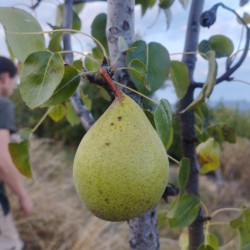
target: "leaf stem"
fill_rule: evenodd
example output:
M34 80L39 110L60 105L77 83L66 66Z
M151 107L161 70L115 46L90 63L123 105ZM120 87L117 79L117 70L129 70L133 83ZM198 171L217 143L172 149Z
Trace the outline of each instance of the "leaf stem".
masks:
M219 213L221 212L228 211L241 212L241 209L237 208L223 208L219 209L215 211L211 214L211 217L213 217Z
M180 165L180 162L171 156L167 154L168 158L170 159L179 165Z
M207 208L206 204L202 201L200 201L202 207L203 207L205 214L206 217L209 216L208 208Z
M117 85L130 90L131 91L139 95L148 100L157 105L159 105L159 103L150 98L139 92L135 90L120 83L114 81L115 85L116 83Z
M206 57L208 56L204 53L196 51L191 51L189 52L184 52L170 53L170 56L177 55L181 55L188 54L186 55L191 54L199 54L205 57Z
M223 221L219 221L217 222L210 222L208 223L210 227L211 226L222 225L229 225L229 222Z
M61 54L70 53L76 53L84 56L88 58L96 63L100 66L101 66L101 63L99 61L92 57L81 52L76 51L72 50L65 50L63 51L58 51L56 52Z
M250 82L244 81L245 80L236 79L231 80L234 81L244 83L248 85L250 85Z
M109 75L104 67L102 67L99 71L99 72L102 76L104 80L108 83L114 93L115 97L119 98L117 99L122 99L123 97L123 92L116 86L114 82Z
M44 120L47 116L50 111L51 111L52 107L49 107L47 111L46 112L39 121L36 125L32 130L31 133L34 133L36 130Z

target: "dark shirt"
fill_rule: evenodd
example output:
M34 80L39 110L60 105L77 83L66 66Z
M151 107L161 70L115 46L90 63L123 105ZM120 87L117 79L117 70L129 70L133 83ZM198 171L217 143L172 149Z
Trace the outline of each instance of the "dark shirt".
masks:
M15 120L15 111L13 103L8 99L0 96L0 129L6 129L10 131L10 133L14 133L16 131ZM10 209L8 200L6 195L3 180L2 182L0 178L0 204L2 207L4 213L6 216L9 212L9 208Z

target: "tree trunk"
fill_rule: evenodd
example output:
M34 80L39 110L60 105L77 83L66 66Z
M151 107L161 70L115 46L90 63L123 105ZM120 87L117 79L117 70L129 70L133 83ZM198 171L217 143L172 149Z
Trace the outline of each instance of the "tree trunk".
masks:
M73 96L70 99L71 104L75 112L78 116L83 127L86 131L93 125L95 121L92 115L87 109L84 105L81 99L80 94L78 89L77 89ZM73 0L65 0L64 5L63 21L63 25L65 29L72 29L73 15ZM64 50L72 50L71 45L71 38L70 33L65 33L63 36L63 40ZM64 62L70 65L73 63L73 53L65 53L64 56Z
M190 175L188 183L186 189L187 193L193 194L199 197L199 166L197 161L196 150L196 144L194 124L195 123L193 110L180 114L181 136L181 140L182 150L183 156L190 159L191 167ZM197 51L199 35L199 18L203 8L204 0L193 0L191 6L188 23L185 44L184 52ZM203 227L203 222L202 220L203 216L201 208L195 221L188 227L189 233L189 250L196 250L200 244L202 244L204 240ZM193 78L193 74L195 66L196 60L196 55L192 54L184 54L182 61L188 66L190 81L190 86L185 96L180 102L180 110L182 110L186 107L193 101L194 87L192 86Z
M108 0L108 7L107 24L106 31L108 42L109 50L110 54L111 64L116 61L115 68L123 67L126 65L125 58L125 53L119 53L118 44L118 37L121 36L127 41L128 45L134 42L134 14L135 0ZM129 220L128 222L130 229L130 236L129 241L131 249L142 250L159 250L159 240L157 224L157 217L156 208L154 208L139 217ZM127 71L121 70L116 72L113 79L125 85L134 87L131 82L128 75ZM141 98L137 95L129 91L123 91L132 97L139 105L141 102Z

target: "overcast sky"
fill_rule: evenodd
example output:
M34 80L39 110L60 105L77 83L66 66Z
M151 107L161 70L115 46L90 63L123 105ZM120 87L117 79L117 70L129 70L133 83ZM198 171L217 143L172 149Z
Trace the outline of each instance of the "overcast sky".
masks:
M172 59L181 59L181 56L175 56L170 54L178 53L183 51L186 26L190 4L187 10L183 9L178 0L175 1L171 8L172 14L172 18L170 27L167 31L166 24L166 18L164 13L159 11L157 6L147 11L144 17L141 17L141 13L140 6L136 6L135 27L137 33L147 42L155 41L163 44L168 50ZM231 38L234 44L235 50L237 50L239 43L242 27L231 13L219 7L217 22L210 29L204 28L201 29L200 40L207 39L212 35L223 34ZM211 101L226 100L241 100L250 101L250 85L238 82L223 82L216 87L210 99ZM38 19L44 31L49 29L47 23L55 24L56 3L64 1L50 0L44 0L33 14ZM95 2L86 4L80 15L82 22L82 31L90 33L90 26L96 15L102 12L106 12L106 2ZM232 75L237 79L250 82L250 54L238 72ZM0 0L0 7L4 7L9 6L21 8L30 11L27 7L32 2L36 2L35 0L31 1L27 0ZM195 80L200 81L204 81L207 71L207 62L203 59L199 57L195 73ZM240 14L246 12L250 13L250 4L246 5L242 8L239 7L239 0L224 0L223 2L235 10ZM158 93L157 97L169 99L173 103L176 99L173 89L168 87ZM3 27L0 24L0 54L8 57L8 54L5 42ZM91 40L80 37L85 50L89 50L93 44ZM204 11L210 8L218 1L212 0L207 0L204 7ZM219 66L219 75L224 71L224 59L218 60ZM74 47L79 50L82 50L78 40L74 40ZM241 48L244 44L243 42Z

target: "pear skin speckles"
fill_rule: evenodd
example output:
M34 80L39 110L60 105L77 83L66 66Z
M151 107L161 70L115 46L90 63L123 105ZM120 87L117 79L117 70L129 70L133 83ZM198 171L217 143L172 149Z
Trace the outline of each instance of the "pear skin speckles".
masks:
M158 135L139 106L129 97L125 95L120 101L115 100L106 111L85 135L80 144L77 150L74 162L73 173L74 182L78 195L89 210L98 217L105 220L114 221L121 221L130 219L140 215L156 205L163 193L167 184L169 163L165 149Z

